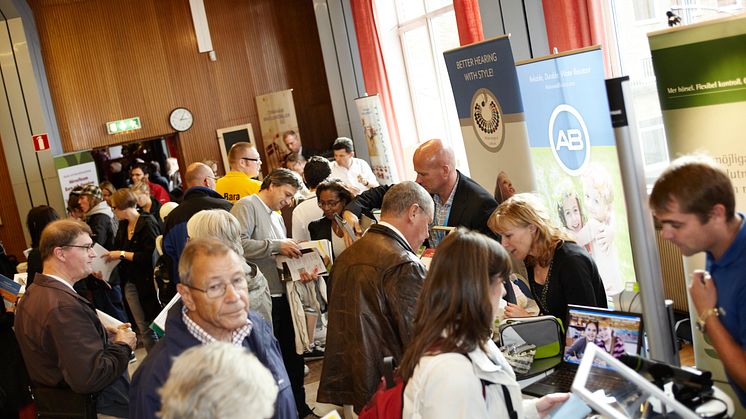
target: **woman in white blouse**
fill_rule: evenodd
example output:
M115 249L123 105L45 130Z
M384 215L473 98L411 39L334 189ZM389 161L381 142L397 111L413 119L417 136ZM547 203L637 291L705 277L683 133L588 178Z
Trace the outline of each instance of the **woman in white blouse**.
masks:
M490 337L491 326L495 318L503 291L503 284L511 272L509 255L499 243L479 233L458 228L440 244L427 275L417 306L413 336L403 357L399 371L406 385L404 390L403 417L436 419L441 418L494 418L498 417L529 418L542 417L568 398L568 394L555 394L532 400L523 400L514 372Z

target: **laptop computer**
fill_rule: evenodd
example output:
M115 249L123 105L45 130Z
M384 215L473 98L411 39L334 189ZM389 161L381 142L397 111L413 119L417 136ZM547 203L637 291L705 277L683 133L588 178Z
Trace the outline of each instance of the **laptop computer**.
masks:
M580 363L587 345L602 346L600 337L612 333L610 348L603 347L608 352L621 354L620 350L622 346L625 353L639 353L642 341L642 318L640 314L623 312L584 306L568 305L568 316L566 320L565 347L562 361L552 373L522 389L523 393L538 397L553 393L570 391L575 374Z

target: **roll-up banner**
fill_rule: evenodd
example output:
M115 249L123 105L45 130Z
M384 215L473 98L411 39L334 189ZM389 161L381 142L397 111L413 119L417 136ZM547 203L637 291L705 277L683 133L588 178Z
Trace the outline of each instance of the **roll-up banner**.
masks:
M746 143L744 139L743 121L746 114L746 25L746 14L648 34L649 42L670 155L672 159L684 154L696 152L705 152L713 157L727 170L735 189L737 211L746 211ZM713 371L714 378L724 380L724 374L717 354L709 343L702 339L702 334L694 332L695 361L698 367ZM704 254L685 259L686 280L688 285L691 270L704 267ZM696 314L690 303L692 322L696 321ZM719 387L730 392L728 385Z
M268 172L275 168L282 167L284 158L290 153L283 142L281 137L284 132L292 130L298 133L298 139L303 141L298 130L298 126L292 93L292 89L288 89L259 96L256 97L257 109L261 130L262 143L266 161L263 166Z
M388 135L387 125L382 110L379 96L377 94L355 99L356 105L363 129L370 159L370 166L378 181L382 185L398 183L399 176L397 175L393 152Z
M445 52L444 57L454 95L471 177L487 190L494 190L496 199L501 202L514 192L526 192L535 190L535 185L521 99L509 37L503 36Z
M71 153L54 157L54 163L57 171L64 202L66 207L70 192L76 187L91 184L99 185L99 181L95 162L89 149L88 151L78 152Z
M517 68L538 194L542 196L556 224L562 226L583 246L587 249L597 264L608 297L619 295L625 288L633 289L636 280L634 271L623 189L614 135L611 123L605 85L603 57L598 46L518 63Z

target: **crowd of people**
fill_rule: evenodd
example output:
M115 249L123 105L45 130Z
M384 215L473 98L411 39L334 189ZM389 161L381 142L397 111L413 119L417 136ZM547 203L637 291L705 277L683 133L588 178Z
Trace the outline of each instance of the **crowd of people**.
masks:
M384 371L383 357L393 356L405 383L402 417L542 417L568 397L564 393L523 401L514 372L490 337L497 318L549 315L565 320L569 304L606 308L605 283L593 258L562 226L556 226L537 196L498 186L494 195L457 170L453 151L438 139L422 143L412 156L417 179L379 186L367 162L354 157L353 141L341 137L334 142L332 162L303 147L296 132L286 132L282 138L290 152L285 167L272 170L259 181L262 159L254 145L238 142L229 149L227 174L219 180L209 162L193 162L186 167L180 204L170 203L168 188L153 182L153 173L139 164L130 170L131 186L117 189L110 183L78 187L69 195L67 220L45 205L31 210L27 221L32 240L28 263L28 287L16 310L15 331L38 409L55 409L55 401L66 397L87 409L111 416L136 418L243 417L250 410L253 417L301 418L316 416L307 402L304 385L305 355L322 353L324 361L316 400L343 406L347 418L360 413L375 391ZM330 273L303 272L299 281L289 280L287 271L277 266L277 257L299 258L302 241L329 240L333 262ZM703 280L695 299L709 329L726 335L731 325L714 324L718 316L711 313L714 284ZM593 342L612 354L619 349L607 325L587 324L582 343ZM127 367L139 342L148 353L129 382ZM92 268L96 257L119 264L107 278ZM678 223L667 218L668 200L651 201L662 223ZM438 247L428 270L418 256L422 247ZM170 301L162 335L150 326ZM360 222L364 214L376 221L363 233ZM99 320L99 311L120 321L114 325ZM314 329L324 330L322 341L314 339ZM742 382L739 373L729 370L735 382Z

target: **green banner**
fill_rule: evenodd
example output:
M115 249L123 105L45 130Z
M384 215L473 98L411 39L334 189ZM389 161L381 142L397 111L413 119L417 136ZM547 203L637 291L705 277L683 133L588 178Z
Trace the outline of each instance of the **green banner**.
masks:
M659 96L662 110L666 110L731 103L743 101L746 94L746 34L731 37L651 51L657 82ZM693 61L702 65L690 65Z

